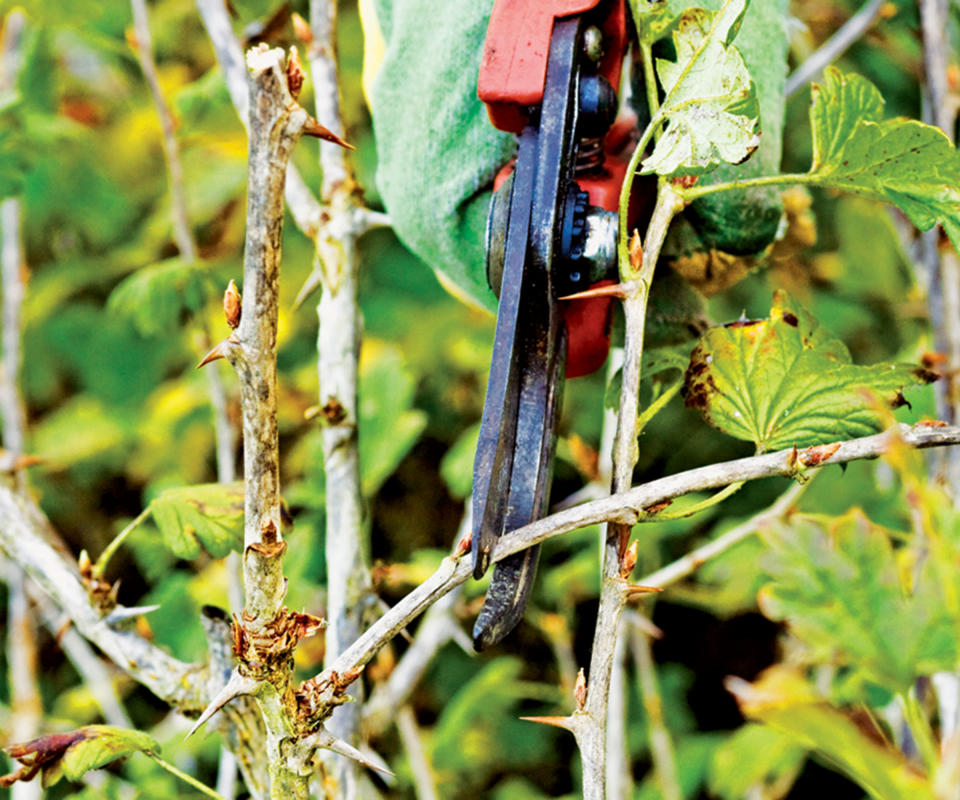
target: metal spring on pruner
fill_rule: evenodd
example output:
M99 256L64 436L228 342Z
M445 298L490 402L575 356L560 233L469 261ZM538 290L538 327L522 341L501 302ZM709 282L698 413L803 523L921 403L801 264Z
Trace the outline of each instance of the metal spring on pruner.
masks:
M604 155L602 141L601 137L582 138L578 144L575 169L577 175L592 171L599 168L604 163Z

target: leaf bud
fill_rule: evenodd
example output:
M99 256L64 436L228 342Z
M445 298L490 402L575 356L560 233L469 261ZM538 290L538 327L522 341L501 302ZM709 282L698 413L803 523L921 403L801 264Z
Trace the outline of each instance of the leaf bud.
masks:
M223 301L223 307L225 316L228 326L232 329L236 329L240 323L242 312L242 298L233 280L231 279L224 294Z

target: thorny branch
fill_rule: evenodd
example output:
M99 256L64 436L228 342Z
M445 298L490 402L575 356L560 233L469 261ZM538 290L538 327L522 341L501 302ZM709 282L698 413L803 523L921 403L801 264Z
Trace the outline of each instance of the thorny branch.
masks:
M326 216L316 235L315 274L323 288L318 308L318 376L326 493L327 620L325 658L328 664L359 636L371 587L368 534L361 484L358 448L357 385L360 348L360 317L357 298L358 263L356 246L358 233L352 226L353 211L362 205L344 151L332 144L321 141L319 157L323 175L321 194ZM311 0L307 56L314 85L316 117L331 125L336 136L343 136L335 39L337 4L335 0ZM355 798L358 791L357 765L349 759L326 760L334 794L341 798ZM350 702L336 711L328 724L333 735L354 745L360 722L360 705Z
M226 3L221 0L196 0L197 7L212 44L233 104L243 124L248 126L248 80L241 45L233 31ZM297 226L309 238L314 239L324 222L326 213L294 166L290 164L287 168L285 187L285 199ZM358 235L373 228L389 226L389 219L385 214L358 207L353 211L348 228Z
M798 452L792 449L713 464L651 481L623 492L559 511L506 534L499 539L491 559L495 562L561 534L592 525L613 522L629 525L656 519L656 510L647 510L686 494L723 487L735 482L771 477L798 477L812 467L880 457L898 440L911 447L921 449L960 444L960 427L920 424L914 426L900 425L875 435L811 447ZM314 681L329 677L331 673L346 674L367 664L380 649L412 621L442 597L467 580L471 573L471 563L462 557L470 548L461 544L456 553L443 559L436 571L377 620Z
M164 701L181 710L200 710L206 699L200 668L178 661L122 624L110 621L124 615L114 612L105 618L91 603L88 593L72 561L48 543L38 529L38 520L46 525L46 520L37 509L5 487L0 487L0 548L68 614L79 632L101 650L118 666Z
M282 605L287 585L283 573L283 556L286 546L281 535L276 361L279 287L285 172L294 147L312 120L296 100L303 80L295 48L286 61L281 51L263 45L248 52L247 62L250 73L247 225L244 258L244 293L247 301L238 321L231 316L228 320L237 330L210 354L227 358L238 374L242 404L245 499L243 568L246 607L235 629L235 650L240 662L224 693L209 706L201 721L236 694L254 694L265 722L271 797L308 797L307 778L288 765L284 751L296 731L296 705L292 684L292 651L299 639L317 630L320 622L305 615L290 614Z
M627 580L633 568L633 563L628 564L627 544L632 522L612 521L607 527L603 558L601 594L591 655L586 703L571 719L571 731L575 734L583 763L583 793L586 800L602 800L606 794L607 754L606 737L610 686L621 614L629 596ZM623 271L636 276L630 283L623 302L625 320L624 361L618 416L612 454L612 491L615 496L629 488L638 455L638 408L647 303L655 269L671 220L683 207L683 202L666 181L661 181L656 203L642 250L637 252L639 243L635 238L628 249L629 264Z

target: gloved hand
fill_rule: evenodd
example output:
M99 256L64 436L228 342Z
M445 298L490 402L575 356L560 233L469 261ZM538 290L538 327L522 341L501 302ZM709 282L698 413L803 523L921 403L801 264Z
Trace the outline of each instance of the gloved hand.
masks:
M368 50L365 77L377 145L377 183L399 239L435 271L443 284L460 298L492 310L497 302L487 284L484 249L486 220L493 177L515 152L516 138L493 128L477 95L477 78L492 0L437 3L432 0L361 0L361 10ZM786 64L786 0L767 0L750 4L736 42L758 87L763 135L758 150L745 164L723 167L701 178L705 183L778 172L780 164ZM667 252L679 257L718 250L737 255L759 253L773 241L783 212L778 192L771 188L708 196L691 205ZM674 13L695 5L717 10L723 0L668 0Z

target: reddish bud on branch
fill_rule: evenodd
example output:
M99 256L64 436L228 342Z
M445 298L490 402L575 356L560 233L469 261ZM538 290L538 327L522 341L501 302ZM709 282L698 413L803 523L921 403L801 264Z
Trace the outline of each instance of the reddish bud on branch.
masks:
M304 81L304 72L299 58L299 54L296 46L290 46L289 55L286 66L287 83L290 92L294 100L298 100Z
M581 711L585 708L587 697L587 682L583 668L580 668L577 677L574 690L574 697L577 711Z
M630 264L634 271L639 271L642 265L643 257L642 241L638 230L634 229L631 235L628 246Z
M242 312L242 298L235 283L231 278L223 297L223 309L227 324L232 329L236 329L240 323Z

